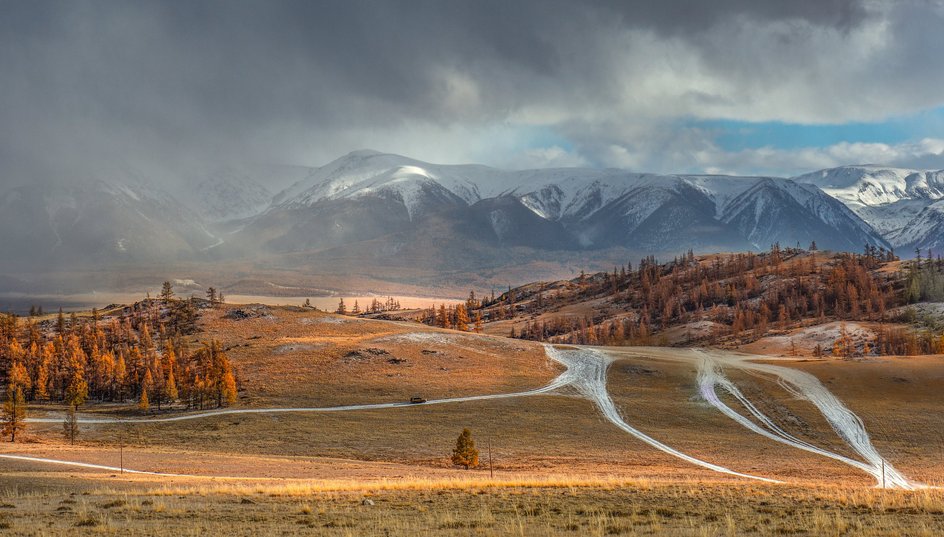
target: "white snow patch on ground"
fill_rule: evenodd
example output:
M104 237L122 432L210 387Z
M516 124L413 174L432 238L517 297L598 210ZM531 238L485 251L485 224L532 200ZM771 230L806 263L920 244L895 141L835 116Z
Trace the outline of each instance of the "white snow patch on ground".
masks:
M818 344L822 346L824 353L829 354L833 344L840 336L842 322L832 322L796 330L788 335L767 336L755 343L762 348L769 346L783 349L783 352L788 352L792 341L800 349L810 351ZM848 337L857 343L873 339L875 335L871 329L854 322L845 322Z
M412 332L410 333L398 334L375 339L379 342L394 342L417 343L431 343L447 345L456 343L458 341L467 340L469 336L431 332Z
M325 316L323 317L307 317L299 319L299 323L303 325L329 324L338 325L354 322L357 320L353 319L348 319L340 317Z

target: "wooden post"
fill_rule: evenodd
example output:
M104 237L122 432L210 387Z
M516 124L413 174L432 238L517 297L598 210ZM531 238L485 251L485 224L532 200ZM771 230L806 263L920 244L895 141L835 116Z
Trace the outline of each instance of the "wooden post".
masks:
M885 489L886 487L886 479L885 462L883 458L882 461L882 488Z
M488 460L489 464L490 478L494 478L493 468L492 464L492 460L490 442L490 435L487 440Z
M119 435L120 457L120 473L123 474L123 452L124 430L124 424L120 422L119 427Z

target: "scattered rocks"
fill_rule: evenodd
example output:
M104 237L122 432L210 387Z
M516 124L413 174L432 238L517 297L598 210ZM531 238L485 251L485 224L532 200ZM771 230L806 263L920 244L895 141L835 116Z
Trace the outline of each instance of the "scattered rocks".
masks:
M375 505L375 502L372 500L368 498L364 498L362 501L362 505L367 506L371 506Z
M297 352L312 351L320 349L324 347L324 344L285 344L274 349L275 354L283 354L293 352Z
M396 365L398 365L406 362L406 359L394 357L387 359L388 363Z
M623 368L624 372L631 375L648 376L661 376L662 373L658 370L639 365L628 365Z
M377 356L390 356L389 352L383 349L375 348L366 348L351 351L344 355L344 358L350 360L355 360L368 359Z
M224 318L234 320L244 320L254 318L273 318L271 311L266 305L249 305L241 308L231 310L224 315Z

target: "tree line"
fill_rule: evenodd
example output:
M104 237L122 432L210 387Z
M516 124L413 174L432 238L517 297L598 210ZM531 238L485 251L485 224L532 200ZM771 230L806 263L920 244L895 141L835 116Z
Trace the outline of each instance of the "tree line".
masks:
M566 282L529 285L511 290L480 306L473 314L481 313L487 322L517 317L529 319L511 330L510 337L561 343L629 345L667 344L665 329L698 321L710 321L709 343L716 343L722 338L741 342L761 338L772 329L784 329L802 322L836 320L893 321L888 311L918 300L941 300L938 294L944 295L944 264L940 259L920 258L899 266L888 264L899 260L891 250L867 246L862 253L821 254L812 244L809 249L783 248L776 244L767 252L718 255L697 259L691 251L666 263L658 263L652 256L643 258L634 270L631 262L608 273L585 274ZM880 331L868 350L887 354L939 352L941 340L934 332L918 328L902 329L888 327ZM597 299L598 303L584 315L551 315L565 306Z
M236 373L220 342L213 340L192 348L186 337L195 332L199 309L221 303L217 294L211 302L175 298L170 287L166 284L159 299L147 299L103 317L94 309L89 317L79 318L74 314L67 319L61 311L55 320L39 321L28 319L24 322L15 315L0 315L0 381L6 389L5 422L21 414L28 402L64 403L74 408L89 402L135 402L141 411L158 410L173 405L195 408L218 407L234 403L237 395Z

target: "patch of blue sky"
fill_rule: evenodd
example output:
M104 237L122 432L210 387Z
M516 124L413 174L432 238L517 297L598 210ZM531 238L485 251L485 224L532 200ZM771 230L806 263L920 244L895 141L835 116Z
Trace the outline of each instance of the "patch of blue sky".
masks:
M515 129L520 145L520 149L535 149L557 147L569 152L574 150L574 144L564 136L549 127L543 126L518 126Z
M928 137L939 138L944 137L944 106L919 113L891 118L876 122L853 122L841 124L795 124L779 122L751 122L728 120L700 120L688 122L689 126L711 131L717 144L726 151L734 151L764 147L772 147L782 149L794 149L808 147L824 147L843 142L850 142L895 144Z

